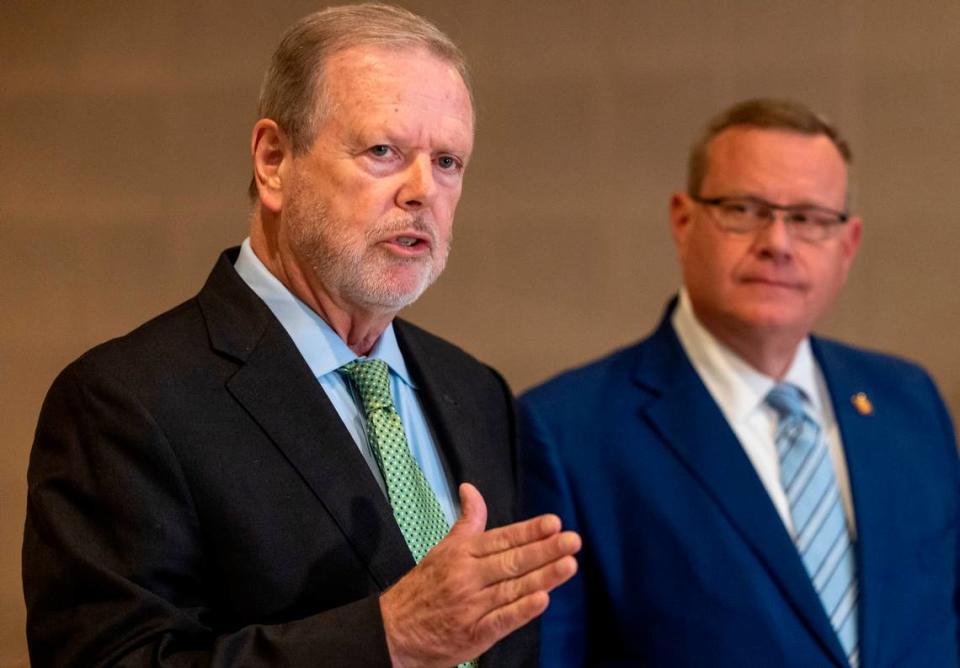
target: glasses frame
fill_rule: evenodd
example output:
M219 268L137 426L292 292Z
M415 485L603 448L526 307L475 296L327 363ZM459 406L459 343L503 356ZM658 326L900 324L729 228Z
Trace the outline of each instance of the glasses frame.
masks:
M702 205L719 209L717 214L713 218L723 230L739 234L757 233L775 222L777 210L784 213L783 222L797 238L810 242L819 242L831 238L836 230L849 221L851 215L845 211L839 211L817 205L779 205L759 197L747 195L737 196L722 196L706 198L698 195L689 195L693 200ZM764 217L754 215L750 218L758 222L757 226L751 229L743 229L727 225L720 207L736 202L743 202L755 205L769 211L770 216ZM829 224L803 224L789 220L788 213L813 212L822 214L833 219Z

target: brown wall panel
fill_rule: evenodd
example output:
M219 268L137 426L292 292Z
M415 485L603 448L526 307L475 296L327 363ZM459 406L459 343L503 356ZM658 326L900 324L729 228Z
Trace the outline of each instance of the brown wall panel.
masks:
M403 4L436 20L462 44L472 63L480 110L476 158L469 169L449 270L406 316L458 342L502 370L517 390L640 336L655 323L679 280L666 221L668 194L683 185L685 149L707 116L740 98L762 94L800 97L836 120L850 138L855 151L856 206L866 219L864 246L845 292L821 331L919 360L932 371L955 413L960 410L960 368L954 340L960 324L960 223L952 199L960 166L960 64L953 50L960 13L956 1L686 1L537 2L411 0ZM260 77L283 27L318 5L290 0L265 3L183 0L152 3L7 0L0 9L0 274L0 406L4 407L0 464L0 667L26 665L19 555L29 446L41 398L58 370L88 347L125 330L196 292L220 249L243 239L246 224L247 144Z

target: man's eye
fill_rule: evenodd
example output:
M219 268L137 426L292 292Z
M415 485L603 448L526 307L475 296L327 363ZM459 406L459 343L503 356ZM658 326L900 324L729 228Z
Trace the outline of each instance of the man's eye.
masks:
M369 153L375 157L385 157L389 155L391 150L389 146L385 145L376 145L369 148Z
M722 208L724 213L732 215L743 215L748 213L751 211L751 207L747 203L741 202L726 202Z
M459 163L454 157L450 156L440 156L437 160L437 164L441 169L446 170L454 170L459 167Z
M786 221L792 224L803 225L807 225L816 222L815 216L809 212L805 211L791 211L786 216Z

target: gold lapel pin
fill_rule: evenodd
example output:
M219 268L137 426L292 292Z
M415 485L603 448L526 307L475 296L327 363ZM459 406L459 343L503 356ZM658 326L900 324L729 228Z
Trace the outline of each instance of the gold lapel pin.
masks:
M873 412L873 405L866 393L862 392L859 392L851 397L851 401L855 409L863 416L870 416Z

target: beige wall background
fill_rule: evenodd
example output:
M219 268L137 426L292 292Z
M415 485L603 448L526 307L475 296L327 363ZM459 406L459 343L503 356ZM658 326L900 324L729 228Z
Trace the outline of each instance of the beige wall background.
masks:
M433 18L461 43L473 65L480 115L477 149L457 219L457 240L448 273L407 315L501 369L517 390L639 337L654 325L679 280L666 224L667 196L683 184L685 148L706 118L733 101L760 94L798 97L826 113L845 130L855 150L856 207L866 220L866 238L846 291L821 332L916 359L931 369L954 412L960 411L960 373L956 340L960 325L959 215L955 198L960 160L960 62L956 55L960 8L956 0L616 1L403 0L402 4ZM19 577L27 456L40 403L56 372L86 349L193 295L221 250L245 237L248 145L260 77L283 28L318 5L301 0L250 3L207 0L148 2L5 0L0 10L0 447L0 666L26 666L23 605Z

